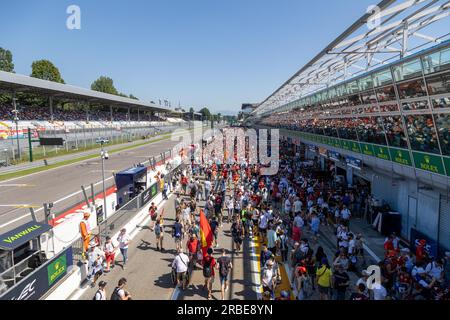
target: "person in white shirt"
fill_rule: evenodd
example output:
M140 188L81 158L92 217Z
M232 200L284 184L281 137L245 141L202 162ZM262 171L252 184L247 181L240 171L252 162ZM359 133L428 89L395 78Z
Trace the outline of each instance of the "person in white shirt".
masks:
M231 218L233 214L234 206L234 201L233 196L231 196L227 199L226 204L226 205L228 212L228 222L231 223Z
M106 300L106 292L105 287L106 289L107 282L103 281L100 281L98 287L99 285L99 288L95 294L94 299L95 300Z
M351 215L350 211L344 204L340 214L342 221L342 223L346 226L348 226Z
M129 236L127 235L126 230L124 227L120 232L119 236L118 236L117 240L119 243L119 248L121 253L123 257L123 263L122 267L125 271L125 267L127 260L128 262L128 247L131 240Z
M436 260L429 262L425 269L426 273L431 277L435 278L437 281L441 281L443 277L443 272L444 270L442 261Z
M299 212L294 219L294 223L293 221L295 227L302 229L304 225L304 221L301 216Z
M189 257L184 253L182 249L180 249L178 255L177 255L172 263L172 267L175 271L177 275L176 280L176 286L181 280L183 290L185 290L187 285L186 280L186 274L188 270L189 261Z
M372 288L373 295L373 299L376 300L385 300L387 295L387 292L385 288L379 283L375 283Z
M294 213L296 214L300 212L301 212L302 205L303 205L299 198L297 197L294 203Z

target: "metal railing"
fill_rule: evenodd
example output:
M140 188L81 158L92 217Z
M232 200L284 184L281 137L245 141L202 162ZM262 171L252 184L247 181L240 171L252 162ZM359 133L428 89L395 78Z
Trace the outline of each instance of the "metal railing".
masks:
M14 286L23 279L31 273L41 265L47 261L44 251L36 251L26 258L18 263L10 267L1 273L0 274L0 278L6 285L8 289Z

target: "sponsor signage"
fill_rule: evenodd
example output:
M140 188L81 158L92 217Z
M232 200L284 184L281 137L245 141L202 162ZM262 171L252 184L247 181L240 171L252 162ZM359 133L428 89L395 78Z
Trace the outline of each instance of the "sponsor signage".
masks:
M328 156L331 160L340 161L340 153L333 151L328 151Z
M444 167L440 156L416 152L413 152L414 161L415 165L416 168L419 169L439 174L444 175L445 175Z
M350 150L356 153L361 153L361 151L359 143L357 142L352 141L351 143L350 141Z
M73 252L72 247L69 247L53 259L45 263L35 270L13 287L3 294L0 298L2 300L38 300L43 296L66 275L73 265Z
M328 150L325 148L319 147L319 154L325 157L328 157Z
M374 151L371 144L361 143L360 146L361 146L361 150L364 155L370 156L374 156Z
M99 224L104 221L103 212L103 205L99 205L98 207L97 205L96 211L97 223Z
M43 146L62 146L64 145L64 141L63 138L39 138L40 145Z
M438 257L438 246L437 242L419 231L413 228L411 228L410 237L410 248L411 252L415 253L417 248L419 245L421 240L425 240L425 244L424 246L425 250L430 256L434 257Z
M347 155L346 160L347 166L360 170L362 169L362 160L352 157L348 156Z
M37 237L51 229L51 226L46 224L35 222L34 221L25 224L4 234L0 236L0 248L4 250L13 250L18 247Z
M450 176L450 158L448 157L443 157L445 167L447 175L448 176Z
M409 151L407 150L393 148L389 148L390 154L392 161L393 161L397 163L408 166L412 166L412 162Z
M388 148L383 146L373 145L373 150L375 154L376 157L385 160L390 161L391 159Z
M346 150L351 150L350 143L350 142L346 140L342 140L342 148Z

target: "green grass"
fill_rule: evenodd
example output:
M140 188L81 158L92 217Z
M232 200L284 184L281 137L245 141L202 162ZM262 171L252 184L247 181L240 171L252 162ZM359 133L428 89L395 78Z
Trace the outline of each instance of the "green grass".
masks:
M23 170L6 174L0 175L0 181L2 181L14 178L20 177L39 172L78 162L91 159L98 158L98 154L94 154L67 160L63 161L53 164L46 166L45 165L38 167ZM122 151L139 147L145 145L165 140L171 137L171 134L165 134L156 139L132 145L119 147L108 151L110 154L115 153ZM62 155L62 153L61 153L57 155ZM192 131L192 129L187 131Z

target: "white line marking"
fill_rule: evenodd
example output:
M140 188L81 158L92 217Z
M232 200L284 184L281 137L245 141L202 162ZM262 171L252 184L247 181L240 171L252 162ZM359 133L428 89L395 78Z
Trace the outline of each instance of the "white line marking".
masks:
M36 185L26 184L0 184L0 187L33 187Z
M74 196L82 193L82 190L75 192L64 197L55 201L54 204L64 201ZM20 216L17 218L6 223L2 225L0 225L0 228L2 228L18 221L24 218L29 216L29 214L25 214L21 216ZM40 209L35 210L35 213L39 212L43 210L43 207L38 208ZM94 184L94 187L102 183L102 181L100 181ZM114 178L115 177L110 177L106 179L104 180L107 181ZM90 189L90 187L87 188Z

